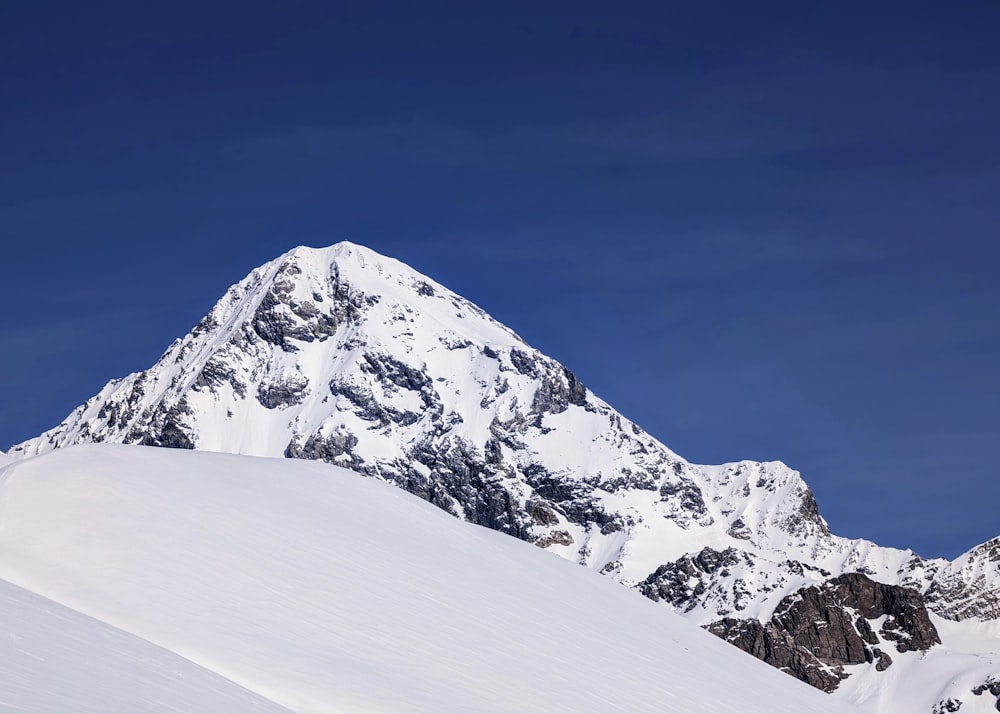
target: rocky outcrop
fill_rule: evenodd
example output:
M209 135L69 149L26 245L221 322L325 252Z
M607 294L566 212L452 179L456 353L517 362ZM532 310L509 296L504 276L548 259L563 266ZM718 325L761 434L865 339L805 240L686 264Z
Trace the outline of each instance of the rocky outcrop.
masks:
M284 408L300 404L308 393L309 381L304 375L298 374L284 375L268 383L260 383L257 392L257 399L265 407L269 409Z
M952 620L964 620L972 618L987 619L1000 619L1000 538L995 538L972 549L936 573L926 593L928 604L937 614Z
M723 575L728 575L728 570L740 564L753 564L748 555L732 547L720 552L706 546L697 554L684 556L673 562L660 566L644 580L638 584L637 589L645 596L657 602L664 601L681 611L688 611L694 608L701 600L711 582L710 575L722 571Z
M194 449L196 438L185 418L192 414L186 399L182 398L176 402L171 403L164 401L140 417L146 424L146 428L142 430L135 429L125 438L125 443L133 443L148 446L155 446L169 448Z
M1000 673L989 677L980 684L971 689L974 696L982 696L987 693L994 698L994 706L1000 712Z
M821 586L805 588L783 599L769 622L725 618L707 627L711 632L758 658L824 691L833 691L845 676L843 666L870 663L880 672L892 665L892 658L885 650L892 646L897 652L924 651L941 641L919 593L910 589L875 582L861 573L848 573L829 580ZM871 621L884 618L876 633Z

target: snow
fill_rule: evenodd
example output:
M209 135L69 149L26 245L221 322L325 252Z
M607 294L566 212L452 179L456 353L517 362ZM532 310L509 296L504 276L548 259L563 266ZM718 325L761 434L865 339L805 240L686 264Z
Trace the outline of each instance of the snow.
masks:
M187 714L194 711L284 713L289 711L173 653L6 582L0 583L0 710L31 712L35 714L105 714L112 711L140 714Z
M527 474L538 467L574 492L577 487L620 528L601 528L553 502L553 523L539 523L518 512L533 537L558 536L549 552L601 572L627 586L636 586L662 565L709 548L736 553L733 566L691 577L691 601L675 605L690 623L705 625L725 615L767 621L782 598L841 573L861 571L878 581L937 593L929 606L947 616L1000 615L1000 542L985 543L952 562L921 559L912 552L831 535L801 475L780 461L700 465L689 463L587 390L585 402L536 412L533 400L549 384L568 385L566 368L541 354L467 300L399 262L345 241L328 248L297 248L260 267L229 289L194 331L174 343L151 369L112 382L55 428L10 450L19 459L80 443L138 441L154 433L150 418L165 407L185 406L181 424L198 450L277 458L312 440L356 440L349 453L318 455L348 466L355 462L375 478L431 477L456 443L474 453L502 497L517 505L538 497ZM901 675L935 679L940 670L893 664L891 676L861 666L836 695L893 712L894 686L907 687ZM258 334L260 311L268 305L294 328L312 328L303 306L330 318L331 331L279 345ZM436 403L427 407L423 389L400 388L371 367L370 358L411 370L427 378ZM962 657L997 652L996 638L967 650L965 629L947 629L944 649L979 672L977 661ZM276 384L305 384L300 401L268 409L257 396ZM462 484L450 491L452 514L466 518L471 489ZM429 445L439 451L419 463L414 448ZM486 465L485 452L489 441L499 453L496 464ZM690 487L703 509L684 500L681 485ZM377 407L372 415L358 407L356 395ZM382 417L377 411L414 416L412 421ZM895 663L912 659L889 650Z
M870 667L859 665L853 675L840 685L837 695L856 704L865 714L890 714L894 712L929 712L933 704L942 700L955 699L962 701L961 714L996 714L998 699L987 692L977 696L971 691L989 677L1000 673L1000 657L996 654L998 634L997 623L984 623L973 621L953 622L932 614L931 618L945 644L933 647L926 652L890 653L894 663L882 673L876 673Z
M0 470L0 577L37 595L3 586L12 622L24 621L17 632L46 663L5 650L1 668L25 683L44 683L51 653L61 653L62 692L80 692L82 701L104 686L119 698L146 696L152 711L252 711L249 698L227 707L218 698L246 695L203 672L208 670L293 711L556 712L846 712L852 709L755 660L614 582L520 541L463 522L387 484L319 463L136 447L101 445L73 447L13 463ZM120 656L137 660L133 676L114 682ZM173 693L144 682L168 680L179 672L187 684ZM73 610L46 610L39 595ZM60 710L51 700L29 710ZM70 624L53 630L51 615ZM123 705L112 710L143 711L141 706ZM184 696L197 698L197 705L184 706Z

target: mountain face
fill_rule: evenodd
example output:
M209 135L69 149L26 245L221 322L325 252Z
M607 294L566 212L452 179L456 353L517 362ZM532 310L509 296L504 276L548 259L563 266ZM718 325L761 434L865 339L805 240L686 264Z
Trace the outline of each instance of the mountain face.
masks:
M862 681L942 647L934 623L972 623L1000 618L1000 540L989 541L951 562L832 535L801 475L779 462L696 465L683 459L589 391L568 368L539 353L472 303L398 262L347 242L324 249L298 248L261 267L232 287L188 335L174 343L151 369L111 382L52 430L10 449L13 458L30 456L73 444L107 442L320 460L393 483L460 518L530 542L611 577L771 663L823 689L843 691L846 678ZM975 655L1000 666L999 648ZM947 682L941 682L941 702L950 698Z

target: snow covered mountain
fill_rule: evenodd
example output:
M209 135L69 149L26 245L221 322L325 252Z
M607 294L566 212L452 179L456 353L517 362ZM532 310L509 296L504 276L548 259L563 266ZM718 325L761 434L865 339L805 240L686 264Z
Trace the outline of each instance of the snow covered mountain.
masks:
M639 596L524 543L459 521L401 490L326 464L105 445L73 447L0 469L0 603L5 635L0 644L1 709L18 705L31 712L435 712L688 712L692 714L848 714L852 709L748 657Z
M569 369L537 352L470 302L396 261L347 242L324 249L298 248L256 270L229 291L189 335L175 342L151 369L112 382L53 429L10 450L11 457L30 456L73 444L109 442L321 460L393 483L464 520L515 536L611 577L815 686L871 703L872 711L900 711L884 701L885 684L951 644L939 645L942 618L970 630L998 616L1000 544L992 540L950 563L832 535L801 475L779 462L704 466L687 462L590 392ZM941 680L926 707L961 697ZM977 650L998 671L1000 658Z

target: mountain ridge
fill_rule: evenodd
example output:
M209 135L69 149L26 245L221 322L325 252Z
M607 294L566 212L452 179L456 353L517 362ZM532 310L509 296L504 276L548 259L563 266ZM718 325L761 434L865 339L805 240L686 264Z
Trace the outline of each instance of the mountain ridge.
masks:
M11 449L11 456L29 456L72 444L104 441L322 460L391 482L461 518L527 540L633 587L705 627L726 617L767 623L785 598L845 573L859 572L877 582L918 592L933 611L959 621L995 616L1000 572L990 540L951 562L832 535L801 475L780 462L746 461L710 466L689 463L589 391L568 368L536 351L474 304L400 262L347 242L320 249L298 247L253 271L227 292L188 335L174 342L152 368L109 383L57 427ZM871 648L895 647L876 636ZM813 669L841 666L818 660Z

